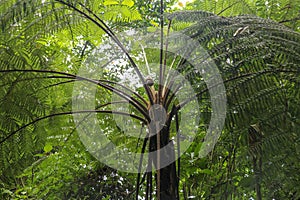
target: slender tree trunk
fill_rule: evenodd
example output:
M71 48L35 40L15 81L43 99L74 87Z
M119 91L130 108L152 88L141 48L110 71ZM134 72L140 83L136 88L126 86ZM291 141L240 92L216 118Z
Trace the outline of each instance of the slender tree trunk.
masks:
M159 190L157 194L158 199L163 200L176 200L180 198L177 196L178 184L178 179L176 171L175 152L175 150L173 142L169 140L169 129L167 128L163 128L160 132L159 130L160 138L160 163L162 166L163 164L169 161L173 161L168 165L164 167L160 168L157 165L157 157L154 158L153 161L156 168L157 173L159 169L159 180L157 176L156 175L156 180L157 188L159 188ZM157 143L156 136L153 136L151 139L152 146L151 151L156 150Z
M260 129L258 124L254 124L248 129L249 135L249 145L250 149L252 152L253 167L255 179L255 185L256 199L258 200L262 200L261 187L262 166L262 149L261 145L262 145L263 134Z
M169 146L165 152L164 151L165 155L160 157L162 158L163 160L164 156L167 156L173 160L175 162L173 162L169 165L161 169L161 171L160 176L161 174L160 181L160 185L161 183L160 189L161 187L160 195L160 199L163 200L174 200L179 199L177 196L178 181L177 178L176 172L175 155L174 146L171 140L172 145L171 146L170 148Z
M256 199L258 200L262 200L261 187L260 182L262 170L261 167L262 169L262 160L260 156L257 158L258 157L253 158L253 165L255 176L255 183Z

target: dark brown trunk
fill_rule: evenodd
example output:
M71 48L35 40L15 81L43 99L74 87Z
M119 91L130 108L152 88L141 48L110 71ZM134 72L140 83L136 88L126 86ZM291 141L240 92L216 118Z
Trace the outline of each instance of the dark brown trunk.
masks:
M172 163L169 165L161 169L161 173L160 182L161 185L160 190L161 188L160 195L160 199L163 200L174 200L179 199L177 196L178 182L176 172L175 155L174 146L173 144L169 146L171 146L166 152L165 156L168 156L174 158Z
M156 177L157 188L159 188L159 194L156 194L158 195L160 200L176 200L180 198L177 196L178 184L178 179L176 171L175 152L173 141L169 141L169 129L165 128L159 132L160 136L160 143L161 141L160 148L160 166L164 166L159 169L156 171L160 170L159 181ZM152 150L156 149L157 143L156 136L154 136L150 139L152 139ZM153 160L154 164L157 169L157 158L156 156Z

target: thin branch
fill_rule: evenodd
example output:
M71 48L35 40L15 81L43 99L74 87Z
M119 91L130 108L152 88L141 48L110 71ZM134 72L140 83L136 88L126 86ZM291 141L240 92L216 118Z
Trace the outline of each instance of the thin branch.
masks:
M137 119L143 122L143 123L147 123L148 122L144 119L138 116L131 114L123 112L116 111L98 110L82 110L78 111L72 111L57 113L52 114L38 118L24 125L18 129L14 131L0 141L0 144L4 143L4 142L17 133L22 130L28 127L29 126L34 124L42 120L57 116L68 115L76 114L89 113L95 113L112 114L116 114L120 115L127 116Z
M164 85L163 98L163 103L162 103L164 106L164 102L165 102L169 92L170 92L170 91L169 87L173 87L172 86L173 83L169 83L173 81L174 83L173 76L170 82L169 80L170 72L173 67L174 64L176 60L177 56L174 56L173 60L169 68L169 70L167 76L166 76L164 81L165 81Z
M164 9L164 1L162 0L160 0L160 29L161 27L160 34L160 62L159 81L158 94L158 98L157 103L160 104L161 104L162 100L162 95L163 84L164 73L163 75L164 70L163 61L164 53L163 55L164 49L163 51L164 43L163 45L164 39L164 15L163 17ZM158 127L157 122L155 122L156 124L156 128L155 133L156 131L157 152L157 169L156 167L157 183L156 188L157 200L161 200L161 178L160 161L161 163L160 148L161 142L160 140L161 134Z
M119 83L113 81L101 79L100 78L99 82L109 83L110 84L114 84L121 87L126 90L138 97L139 99L143 101L143 103L147 104L147 101L140 95L134 91L127 87ZM17 81L16 82L16 83L33 80L38 79L56 79L63 78L61 79L69 78L71 77L65 76L42 76L40 77L33 77L29 78L21 79ZM45 87L41 89L45 89L62 84L67 83L75 82L77 80L75 79L71 79L73 80L65 81L61 82L46 86L47 87ZM0 85L0 87L8 85L11 85L11 83L7 83ZM48 73L50 72L46 71L44 72ZM126 96L130 96L129 94Z
M72 83L76 81L75 79L71 79L73 80L63 81L58 83L52 84L38 90L37 91L44 89L47 89L53 87L58 86L63 84Z
M150 179L149 189L150 191L150 198L148 199L152 200L153 199L152 197L153 189L153 185L152 172L153 174L152 169L153 158L152 156L148 156L148 163L147 168L149 173ZM150 138L149 145L149 153L151 150L152 143Z
M142 49L143 54L142 52L145 62L148 72L148 75L152 74L151 73L150 69L146 55L144 48L142 44L140 44L140 45Z
M177 142L177 178L178 178L177 182L179 183L180 177L180 134L179 125L178 112L176 112L175 116L176 126ZM178 189L177 190L178 192Z
M280 21L279 23L283 23L296 21L300 20L300 17L296 17L296 18L289 19Z
M171 28L172 20L170 20L168 24L167 34L166 38L165 53L163 65L162 76L164 79L166 69L167 61L167 57L168 51L169 39L168 41L169 37Z
M180 163L181 165L180 160L180 136L179 121L178 114L176 111L175 117L176 125L177 141L177 188L178 186L177 191L177 195L179 199L179 189L180 173Z
M98 21L97 21L91 17L91 16L84 12L80 10L72 4L69 3L62 0L55 0L58 2L71 8L76 11L89 20L95 24L100 28L107 34L108 34L110 38L112 38L115 43L119 46L129 60L138 76L142 83L144 88L145 88L147 95L152 106L153 104L153 99L151 96L151 92L149 87L145 84L145 80L141 72L132 58L129 53L124 46L115 35L111 29L105 24L105 22L89 9L87 7L80 3L78 4L88 11L88 13L95 17ZM100 22L100 23L98 22L99 20Z
M150 200L154 198L152 198L153 190L153 186L152 171L152 159L150 159L151 165L150 164L150 169L151 169L149 173L150 179L150 186L149 184L150 192Z
M240 2L238 1L235 2L227 7L220 11L217 15L220 15L227 10L236 4Z
M78 122L75 124L77 124L72 130L69 134L66 140L65 141L66 143L69 138L81 124L84 121L93 113L89 113ZM113 101L115 102L111 102L104 104L103 104L99 106L97 106L95 110L97 110L101 108L105 107L109 105L116 104L127 103L127 101Z
M163 17L164 11L164 5L163 0L160 0L160 34L160 56L159 65L160 63L159 80L158 97L158 102L160 105L162 98L162 93L163 83L164 73L163 75L164 69L162 68L166 68L162 65L164 64L163 61L164 53L163 55L164 49L163 50L164 46L164 15Z
M169 95L171 92L171 88L168 87L171 86L172 87L174 80L172 80L167 84L170 86L166 87L164 88L166 88L165 91L165 92L162 104L165 106Z
M107 83L114 84L121 87L122 88L128 91L136 96L146 104L144 105L147 105L147 101L140 95L136 92L129 88L119 83L113 81L101 79L102 80L98 80L98 81Z
M146 185L146 200L149 200L149 195L150 187L149 189L150 182L150 177L151 179L150 174L149 172L146 172L147 176ZM149 155L148 159L150 157ZM148 163L149 165L149 162Z
M168 108L172 101L176 96L176 95L179 91L181 89L182 85L177 85L177 86L174 91L173 91L171 96L169 96L171 97L167 99L168 95L166 98L166 102L165 106L168 110ZM168 94L170 94L169 92Z
M138 196L139 192L140 181L141 171L143 158L144 154L147 144L149 138L149 134L147 133L146 137L144 139L143 145L142 147L140 159L139 163L138 172L137 179L136 184L137 182L136 189L136 200L138 200Z
M168 76L166 78L165 76L167 61L168 48L169 42L168 37L169 39L170 32L172 21L173 20L170 20L168 26L166 41L165 49L165 53L163 67L162 73L163 75L162 74L164 81L162 91L161 97L162 101L161 103L164 104L165 100L165 94L167 87L166 89L166 84Z
M170 93L170 89L172 88L175 81L173 80L177 77L176 76L172 76L166 87L166 95L165 93L163 101L166 102ZM181 57L180 58L180 59L177 65L177 69L180 67L178 66L183 66L184 64L184 62L185 64L187 60L185 58ZM175 55L173 61L172 65L174 64L176 59L178 56ZM169 74L168 72L168 78L169 76L170 72ZM178 52L180 51L179 49ZM172 101L172 98L171 99Z
M187 104L203 94L203 93L207 92L211 89L220 85L223 84L239 79L243 78L257 75L261 75L269 73L276 73L280 72L285 73L299 73L299 71L295 70L277 69L273 70L272 69L268 70L263 70L258 72L250 73L243 74L239 76L233 77L224 81L217 83L201 91L189 99L185 100L187 101L181 102L178 106L177 104L177 109L179 110Z
M7 73L20 72L24 72L31 73L29 72L44 73L52 73L54 74L65 75L58 78L68 78L78 80L88 81L89 82L97 85L115 93L121 97L127 100L131 104L139 111L143 114L144 117L149 121L151 121L147 111L147 108L134 98L133 99L130 95L123 91L112 86L105 84L101 83L103 82L107 82L117 84L117 83L111 81L105 80L100 80L100 81L87 78L76 75L70 74L65 72L61 72L48 70L33 70L35 69L30 70L17 69L13 70L0 70L0 73ZM127 87L123 86L121 87L125 88ZM131 90L127 88L127 89L131 91Z

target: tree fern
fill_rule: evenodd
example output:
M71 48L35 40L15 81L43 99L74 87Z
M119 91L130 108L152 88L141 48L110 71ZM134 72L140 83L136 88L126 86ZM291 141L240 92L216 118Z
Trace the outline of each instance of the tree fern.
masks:
M122 20L126 22L139 19L139 15L131 7L128 2L104 1L103 5L94 7L97 1L82 2L78 1L71 2L62 0L43 2L36 1L32 4L24 0L13 4L7 0L1 8L1 24L2 30L0 51L1 77L1 121L0 125L1 137L1 181L12 182L15 173L18 173L34 160L33 156L35 152L41 150L48 135L67 135L69 128L64 131L59 127L51 128L52 124L66 125L73 121L67 117L52 123L54 117L71 115L71 100L62 96L71 96L70 84L77 81L85 81L98 86L108 93L101 100L108 98L105 102L99 105L95 112L109 115L113 112L137 119L146 125L150 118L148 107L154 104L156 100L137 64L125 47L104 20L117 21ZM178 121L178 110L196 98L201 104L200 108L208 113L200 126L208 127L210 117L213 116L209 90L225 83L229 109L223 138L227 154L225 158L229 164L224 167L222 162L215 166L222 169L220 177L212 177L217 184L206 197L211 199L217 189L226 197L235 196L233 191L230 195L227 189L237 187L229 177L233 176L235 170L242 170L245 165L256 171L252 161L258 157L262 159L263 174L249 174L260 179L255 179L255 185L259 188L264 184L263 197L270 189L264 177L271 174L271 170L267 170L270 162L279 164L273 166L279 172L283 165L290 165L298 160L296 156L289 155L288 152L293 152L297 145L288 147L299 133L299 74L299 46L300 34L270 20L248 15L232 17L222 17L203 11L171 13L167 18L176 30L183 28L180 33L198 41L207 52L190 59L194 63L203 67L196 71L190 62L173 54L167 54L175 61L173 67L187 79L197 94L183 102L174 99L174 95L180 87L178 82L171 77L164 80L175 89L174 94L170 92L162 101L168 112ZM116 77L104 76L104 81L74 75L81 64L86 52L85 47L91 42L88 36L83 46L74 53L66 47L69 41L59 45L51 51L43 41L54 41L48 38L52 33L57 37L68 32L71 39L85 32L96 29L105 32L118 46L127 57L131 68L135 70L143 85L143 96L125 86L116 85ZM209 88L201 77L206 74L211 79L209 68L215 62L222 76L223 82L216 82ZM139 188L142 180L146 181L147 198L151 197L153 189L152 181L153 177L151 172L137 175L136 198L139 194ZM225 14L240 5L247 5L245 1L237 1L230 5L226 0L210 11ZM109 134L117 144L130 139L125 138L109 123L110 117L104 117L102 128L111 128L113 133ZM133 112L118 110L112 110L125 101L109 103L112 91L128 102L132 108ZM62 62L62 66L55 66L64 59L59 47L65 47L68 54L73 56L77 63L68 69L66 63ZM147 137L139 145L138 151L144 152L155 150L156 141ZM242 142L252 137L251 127L259 123L259 130L253 130L264 134L258 141L246 143L247 147L242 146ZM222 148L218 147L210 155L210 159L213 163L221 160L218 156ZM193 52L195 45L188 48L179 45L178 52L185 52L187 57ZM153 56L153 60L160 58L160 63L170 61L160 53L158 57ZM179 132L178 124L168 125L169 131ZM157 198L162 198L159 187L160 176L157 177ZM197 156L201 154L199 141L194 150ZM167 171L176 172L176 166L173 162ZM37 125L44 122L49 125L44 129ZM48 88L60 88L64 91L60 93ZM168 176L177 179L175 175L162 170ZM83 113L88 117L90 111L77 111L77 113ZM175 37L179 44L185 44L183 40ZM295 188L295 196L299 196L299 190ZM179 198L178 192L171 197ZM246 157L239 163L236 159ZM180 166L180 160L177 164L177 173ZM158 96L162 86L158 87ZM57 101L56 106L53 106L53 101ZM183 26L178 26L178 22L184 24ZM119 11L122 17L116 16ZM150 158L150 166L154 163ZM262 195L257 191L258 198ZM284 175L279 173L278 178ZM133 144L129 142L124 146ZM91 43L90 48L95 47ZM149 143L149 149L145 148Z

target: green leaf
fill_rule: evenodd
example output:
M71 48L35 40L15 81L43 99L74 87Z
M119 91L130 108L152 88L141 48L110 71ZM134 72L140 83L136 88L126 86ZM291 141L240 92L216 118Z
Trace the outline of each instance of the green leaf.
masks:
M134 5L134 1L132 0L124 0L122 3L122 5L129 6L127 7L132 7Z
M209 169L201 169L200 172L201 173L210 175L213 174L213 173L214 172Z
M112 5L116 5L120 3L119 2L114 0L106 0L106 2L105 0L103 4L106 6Z
M44 152L48 153L49 152L53 149L52 145L48 143L44 146Z
M43 157L45 155L43 154L35 154L34 157Z
M126 18L130 18L131 14L130 10L126 7L122 7L120 10L122 14L123 17Z

